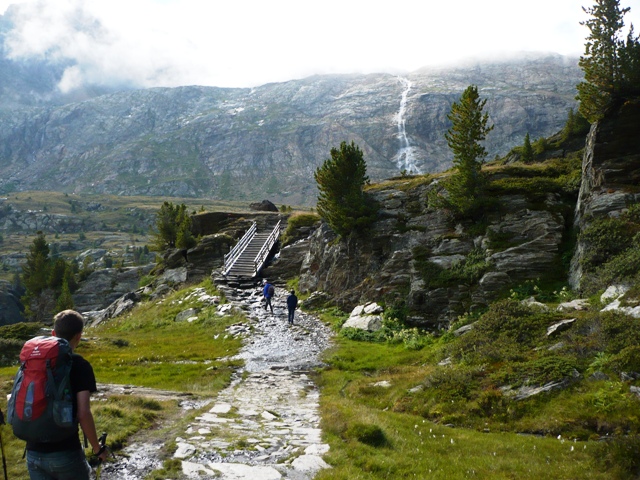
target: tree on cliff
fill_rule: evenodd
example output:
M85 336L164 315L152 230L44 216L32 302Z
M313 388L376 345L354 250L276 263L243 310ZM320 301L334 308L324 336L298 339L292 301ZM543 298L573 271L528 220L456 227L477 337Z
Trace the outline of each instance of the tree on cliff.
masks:
M350 145L343 141L339 148L332 148L330 152L331 158L327 159L314 173L314 177L317 183L319 191L317 206L317 212L337 234L344 236L363 230L375 220L377 212L377 207L364 191L364 186L369 180L366 174L366 163L364 159L362 150L352 141Z
M168 248L180 248L187 249L193 247L197 243L191 232L191 218L187 212L187 208L185 204L173 205L173 203L165 201L157 213L156 223L157 231L154 237L153 246L157 251L162 251Z
M481 101L476 86L470 85L463 93L459 101L453 104L448 117L453 126L444 134L448 144L454 155L453 164L455 172L446 183L446 188L449 195L447 202L455 212L463 216L472 214L479 205L478 201L482 196L484 185L484 181L481 170L482 163L487 154L486 150L481 143L494 127L488 125L488 114L482 113L487 99Z
M584 81L577 85L580 104L579 111L591 123L602 117L607 107L613 103L629 95L638 95L640 91L640 43L638 37L634 36L632 25L625 40L621 32L624 25L623 17L631 8L620 8L620 0L596 0L593 7L582 9L592 17L581 23L589 28L590 32L585 45L585 54L580 59L579 64L584 73Z
M527 133L525 137L523 146L522 151L522 161L527 164L531 163L533 160L533 149L531 144L530 137L529 133Z

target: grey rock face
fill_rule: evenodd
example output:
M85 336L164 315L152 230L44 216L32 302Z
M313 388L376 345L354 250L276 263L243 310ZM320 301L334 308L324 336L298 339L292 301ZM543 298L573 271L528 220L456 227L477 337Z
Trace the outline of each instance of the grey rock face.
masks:
M7 281L0 281L0 326L12 324L20 322L24 320L22 316L23 308L20 301L20 293L15 290Z
M451 163L451 155L443 135L449 125L446 114L468 84L478 85L482 97L487 99L486 109L496 127L487 141L488 155L505 154L514 146L521 144L527 132L534 138L548 136L562 129L569 108L575 106L575 86L582 76L575 59L549 56L450 69L416 71L403 80L389 74L320 76L246 89L202 87L158 88L109 94L63 105L24 106L10 110L0 108L0 188L62 190L130 195L207 196L223 199L270 199L275 203L296 204L313 203L317 194L312 173L330 154L330 149L351 138L363 149L372 181L390 177L402 170L396 158L401 147L397 134L400 101L410 81L404 123L412 151L411 168L424 173L445 170Z
M116 268L98 270L90 274L86 281L81 284L79 289L73 295L73 300L76 309L81 312L102 310L107 307L113 302L122 296L137 289L140 278L145 275L149 274L154 265L147 265L138 267L130 267L122 269L114 269Z
M595 218L619 215L629 204L640 202L640 196L637 192L637 186L640 182L640 135L638 135L638 126L640 122L640 100L627 102L600 121L593 124L588 136L582 163L582 181L578 200L575 210L575 226L582 230ZM582 276L580 261L583 257L584 246L579 240L572 260L570 282L574 289L579 289Z
M509 247L499 251L483 238L469 236L470 223L451 225L442 210L432 210L427 207L428 189L439 187L434 183L401 191L382 186L371 193L383 207L383 211L366 236L334 242L334 236L326 226L319 228L310 238L308 252L302 264L299 287L303 291L321 290L329 293L336 303L345 309L369 302L384 300L386 304L403 303L408 309L409 323L433 329L446 328L463 313L488 304L515 283L537 278L556 267L565 226L565 218L554 209L545 210L547 204L535 205L523 197L502 202L504 213L493 217L488 228L510 238ZM424 266L431 265L447 271L465 261L472 252L483 257L487 265L481 278L468 284L463 281L430 286L434 273L424 274Z

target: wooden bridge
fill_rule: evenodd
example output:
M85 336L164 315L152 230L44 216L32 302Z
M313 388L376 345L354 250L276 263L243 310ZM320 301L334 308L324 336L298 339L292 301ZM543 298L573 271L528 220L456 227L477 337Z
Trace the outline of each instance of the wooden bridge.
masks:
M267 260L272 249L278 240L280 234L281 220L277 224L272 230L262 231L258 231L255 221L242 238L224 258L223 276L228 278L232 277L239 278L253 278L258 275Z

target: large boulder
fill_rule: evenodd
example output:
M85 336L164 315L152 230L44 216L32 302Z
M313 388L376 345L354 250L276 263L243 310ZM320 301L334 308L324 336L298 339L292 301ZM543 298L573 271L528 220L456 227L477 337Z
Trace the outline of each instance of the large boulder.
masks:
M72 295L73 301L76 309L81 312L102 310L122 296L137 289L141 278L149 274L155 266L153 263L145 266L129 267L119 269L113 268L97 270L91 273L87 279L80 284L80 288Z
M185 264L188 271L189 280L198 281L209 276L213 270L221 267L224 263L224 255L230 251L235 242L229 235L223 234L217 234L203 236L196 246L187 252L187 260Z
M278 210L277 206L270 201L268 200L262 200L261 202L257 203L252 203L251 202L250 207L252 210L268 212L278 212Z
M370 331L376 331L382 329L382 317L378 314L382 312L382 308L374 303L365 305L361 305L354 308L346 322L343 324L342 328L353 328Z

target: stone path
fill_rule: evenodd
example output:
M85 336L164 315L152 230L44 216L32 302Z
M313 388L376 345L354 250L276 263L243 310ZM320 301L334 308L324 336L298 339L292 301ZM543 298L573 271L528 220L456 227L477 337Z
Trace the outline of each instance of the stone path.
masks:
M232 305L245 311L250 321L248 327L238 326L230 328L231 333L245 336L245 344L238 356L244 360L246 366L235 373L231 384L204 408L200 405L187 407L200 409L197 416L175 440L177 447L173 457L182 461L182 473L189 478L199 478L269 480L285 479L306 480L313 478L319 470L328 466L321 458L328 450L328 445L322 444L319 423L319 393L309 374L310 369L320 365L320 353L329 346L331 330L311 315L297 311L294 326L287 325L286 292L280 290L273 302L274 313L265 311L259 290L240 290L224 288L224 294ZM140 450L139 446L125 453L135 459ZM120 479L137 478L122 474L125 469L116 470ZM153 456L148 445L142 455Z

